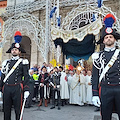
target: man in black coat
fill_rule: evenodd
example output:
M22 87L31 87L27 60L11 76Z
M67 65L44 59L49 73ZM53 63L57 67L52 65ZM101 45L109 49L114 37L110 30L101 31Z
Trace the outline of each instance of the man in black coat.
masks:
M50 83L52 87L52 107L49 109L54 109L55 107L55 94L57 91L57 100L58 110L60 110L60 77L61 75L59 71L58 73L58 69L56 66L53 71L54 71L53 76L52 74L52 78L50 78Z
M27 99L26 103L25 108L29 108L32 107L32 99L34 95L34 88L35 80L33 78L34 70L33 69L29 69L29 92L30 94L28 98Z
M20 119L20 115L22 106L22 95L24 91L24 98L27 98L29 95L29 85L28 87L29 81L28 68L29 64L27 59L23 59L19 57L20 53L25 53L25 51L24 51L19 43L21 41L22 37L20 32L18 30L15 34L14 38L15 40L15 44L14 42L6 53L10 53L12 54L12 58L4 61L2 64L2 74L0 82L0 93L3 92L3 102L4 116L4 120L11 120L11 109L13 104L15 111L16 120L18 120ZM19 60L19 64L18 62Z
M106 26L107 27L103 30L101 38L98 42L99 43L104 43L105 47L104 50L98 53L94 53L92 56L93 60L93 69L92 80L93 98L92 100L94 105L102 108L101 109L102 120L111 120L112 116L113 110L116 110L117 115L118 114L120 120L120 54L119 50L115 48L116 42L117 42L116 40L120 39L120 34L118 34L113 28L112 30L111 24L109 27L109 24L112 20L112 23L115 19L113 15L109 14L104 18L104 22ZM110 22L108 23L109 19L110 17ZM107 21L108 24L106 24ZM100 96L100 100L99 98Z
M47 102L49 95L48 96L49 92L48 94L49 84L48 78L49 74L48 75L47 70L45 66L44 65L41 69L42 72L41 73L39 76L39 79L38 79L40 83L40 102L38 106L42 106L42 102L44 98L45 102L45 107L49 106L47 104Z

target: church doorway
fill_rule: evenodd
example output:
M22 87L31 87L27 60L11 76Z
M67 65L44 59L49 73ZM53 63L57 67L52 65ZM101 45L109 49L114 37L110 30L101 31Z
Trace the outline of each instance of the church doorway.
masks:
M30 38L26 36L22 36L22 39L21 44L22 48L26 51L26 53L22 53L20 56L25 59L28 59L29 63L31 60L31 42Z

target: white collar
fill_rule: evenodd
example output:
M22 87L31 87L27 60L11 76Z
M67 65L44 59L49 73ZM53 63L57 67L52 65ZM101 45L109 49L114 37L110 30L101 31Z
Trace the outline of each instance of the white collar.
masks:
M115 47L109 48L105 47L107 48L104 48L104 51L110 52L108 51L114 51L115 49Z
M14 56L10 59L13 60L17 60L21 57L18 56L14 57Z

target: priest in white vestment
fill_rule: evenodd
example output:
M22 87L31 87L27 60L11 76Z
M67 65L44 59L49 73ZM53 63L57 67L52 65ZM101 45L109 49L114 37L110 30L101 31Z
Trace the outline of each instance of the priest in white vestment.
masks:
M93 104L92 101L92 90L91 77L91 71L89 70L87 71L86 82L86 91L87 89L86 94L86 98L87 104L92 105Z
M74 73L75 72L71 71L68 73L70 74L68 78L68 83L69 95L71 96L72 91L71 93L72 90L71 85L71 84L73 80L73 77Z
M81 95L82 101L85 105L86 101L86 74L82 73L86 71L85 70L81 72L80 77L81 75L80 80L80 85L81 85L80 89L81 87L80 92Z
M65 72L61 71L60 84L61 88L60 86L60 94L62 103L62 107L64 103L63 104L64 101L69 99L69 95L68 86L68 81L67 74Z
M76 72L73 77L73 80L71 82L70 88L71 86L70 93L70 104L73 104L82 105L80 106L84 105L83 100L82 102L82 98L81 94L82 96L81 91L82 93L81 88L81 83L80 82L82 77L79 71L76 71Z

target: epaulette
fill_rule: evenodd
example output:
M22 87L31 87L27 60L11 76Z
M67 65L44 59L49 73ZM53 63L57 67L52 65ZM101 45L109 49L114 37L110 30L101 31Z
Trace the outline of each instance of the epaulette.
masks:
M92 60L97 60L104 51L100 51L98 52L94 52L92 55Z
M10 59L6 59L8 60L4 60L2 63L2 66L6 66L6 65Z
M25 64L29 64L29 61L27 59L23 59L22 63L25 65Z
M92 55L92 59L95 60L99 58L99 54L101 53L97 52L94 52Z

